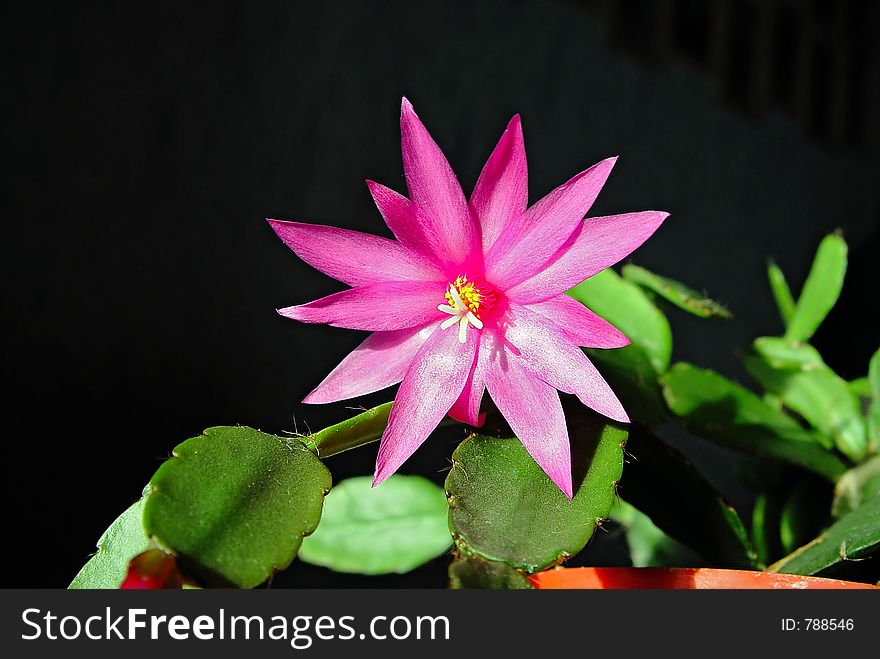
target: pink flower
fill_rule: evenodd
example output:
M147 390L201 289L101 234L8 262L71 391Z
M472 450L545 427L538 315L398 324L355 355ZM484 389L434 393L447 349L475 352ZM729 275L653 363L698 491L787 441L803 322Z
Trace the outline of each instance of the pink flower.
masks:
M381 483L403 464L447 415L472 425L481 425L480 404L485 390L538 464L569 498L573 496L568 431L557 391L575 394L583 404L612 419L626 423L629 419L614 393L579 347L618 348L630 343L620 331L565 294L567 289L625 258L656 230L668 213L648 211L584 219L617 159L607 158L579 174L527 208L527 166L519 115L513 117L487 162L468 202L448 162L406 99L402 99L401 120L403 164L410 199L370 180L366 183L381 214L397 241L327 226L268 220L280 238L305 262L352 288L306 304L280 309L279 314L299 321L374 332L306 396L305 403L327 403L360 396L401 382L379 450L374 485Z

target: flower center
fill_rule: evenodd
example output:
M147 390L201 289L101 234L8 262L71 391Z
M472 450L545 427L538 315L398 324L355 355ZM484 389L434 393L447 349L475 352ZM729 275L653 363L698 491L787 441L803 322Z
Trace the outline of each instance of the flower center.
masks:
M491 287L481 282L476 282L468 279L467 275L461 275L451 282L445 294L446 304L439 304L437 309L451 315L441 325L441 329L446 329L456 324L459 324L459 339L462 344L466 341L466 332L469 324L478 330L484 328L480 315L494 307L497 298Z

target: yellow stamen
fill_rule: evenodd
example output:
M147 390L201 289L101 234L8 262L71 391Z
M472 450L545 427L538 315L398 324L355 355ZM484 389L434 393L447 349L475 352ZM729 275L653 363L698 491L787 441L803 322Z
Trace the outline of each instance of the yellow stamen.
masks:
M447 304L439 304L437 309L451 316L441 323L440 328L444 330L458 324L459 328L458 336L461 343L465 343L467 335L466 330L469 325L479 330L483 329L484 324L479 315L481 305L485 310L491 308L495 301L495 295L491 291L487 295L465 276L459 276L449 286L445 294Z
M464 276L459 276L451 285L445 296L449 304L457 308L462 311L466 310L472 312L479 319L479 309L482 301L482 296L478 288Z

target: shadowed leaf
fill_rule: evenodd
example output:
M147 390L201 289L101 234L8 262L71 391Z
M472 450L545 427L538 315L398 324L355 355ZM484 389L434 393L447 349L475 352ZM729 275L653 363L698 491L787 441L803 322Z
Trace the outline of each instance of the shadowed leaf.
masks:
M799 465L833 481L847 469L844 463L822 447L814 433L807 432L792 418L769 406L752 392L710 370L704 370L685 363L677 363L663 377L663 389L667 404L689 430L698 435L730 448L760 457L772 457Z
M640 512L634 507L622 500L618 500L611 514L611 518L619 523L624 527L632 565L636 567L696 567L703 564L704 560L689 548L670 537L654 524L648 516Z
M453 589L532 589L533 587L525 575L519 571L504 563L486 560L477 556L460 556L451 563L449 569L449 586Z
M619 489L621 496L643 514L665 533L694 550L713 565L727 567L754 567L756 558L744 526L737 512L693 466L684 455L655 436L645 428L636 424L631 426L627 446L628 461Z

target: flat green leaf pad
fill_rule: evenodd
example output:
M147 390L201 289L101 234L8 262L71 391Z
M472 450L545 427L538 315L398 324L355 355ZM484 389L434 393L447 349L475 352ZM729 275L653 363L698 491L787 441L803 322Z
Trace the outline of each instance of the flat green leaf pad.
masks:
M117 589L125 576L131 559L149 548L150 544L142 523L142 516L146 498L141 498L118 517L106 530L97 543L98 550L81 569L69 586L70 589Z
M163 547L177 554L186 567L208 584L252 588L262 583L275 572L288 566L299 549L302 537L314 531L320 518L322 502L331 485L330 473L312 452L300 442L263 433L248 427L215 427L177 446L172 458L161 466L150 482L151 489L144 511L144 528Z
M453 466L446 480L446 489L450 508L449 523L460 547L467 554L475 554L485 559L504 562L517 569L533 572L549 567L579 552L590 539L599 521L607 517L615 498L615 486L621 475L626 431L586 411L568 415L572 452L574 498L570 502L531 457L516 437L494 437L478 434L463 441L453 454Z
M326 498L320 526L313 535L305 538L299 552L299 557L306 562L327 567L336 571L371 575L407 572L446 552L453 542L448 527L447 503L443 490L427 479L417 476L395 475L377 487L371 488L371 477L350 478L338 484Z

